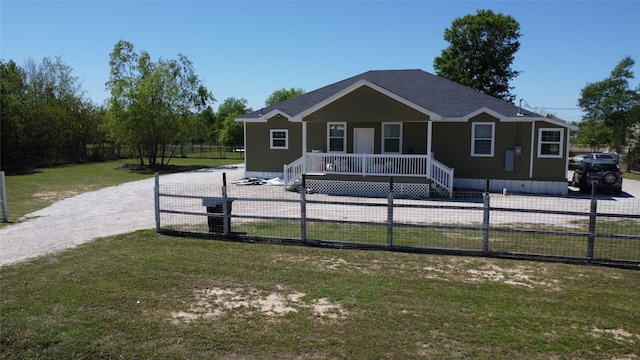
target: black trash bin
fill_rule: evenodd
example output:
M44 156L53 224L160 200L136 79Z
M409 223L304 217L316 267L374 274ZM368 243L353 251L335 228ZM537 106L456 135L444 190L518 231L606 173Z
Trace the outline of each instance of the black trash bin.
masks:
M231 229L230 222L230 217L216 216L208 216L208 227L210 233L224 233L225 225L225 219L229 233ZM206 207L208 213L224 215L224 198L212 198L208 197L203 199L202 205ZM232 200L226 199L227 207L229 214L231 214L232 204Z

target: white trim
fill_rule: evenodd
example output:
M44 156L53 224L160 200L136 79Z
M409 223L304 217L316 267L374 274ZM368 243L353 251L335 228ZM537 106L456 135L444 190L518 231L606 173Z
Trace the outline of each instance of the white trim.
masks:
M327 134L326 132L327 140L327 153L346 153L347 141L346 142L347 136L347 123L345 122L327 122ZM330 126L335 124L336 125L343 125L344 127L343 144L343 151L331 151L330 142L331 137L330 136Z
M248 155L246 150L247 138L247 123L244 123L243 126L243 136L244 140L243 144L245 149L244 156L244 166L246 172L247 166L247 161Z
M538 128L537 149L537 158L563 158L564 134L564 128ZM554 142L548 141L544 144L558 144L558 154L542 154L542 147L543 143L542 138L542 132L560 132L559 137L559 142Z
M495 139L495 127L496 127L494 122L471 122L472 129L471 138L471 157L494 157ZM476 125L491 125L491 148L489 154L480 154L476 153L475 148L475 142L476 138L475 137Z
M532 120L531 125L530 146L530 167L529 178L533 178L534 165L535 143L534 141L535 137L535 126L536 122Z
M307 152L307 124L308 123L304 122L302 124L302 145L301 154L305 155L304 154Z
M485 107L483 107L461 117L442 117L438 119L431 119L435 121L452 122L466 122L479 115L485 113L497 119L501 122L528 122L543 121L558 126L572 130L577 130L580 128L562 120L543 117L535 116L536 117L528 116L507 116Z
M265 114L261 114L257 117L253 118L239 118L233 119L237 122L266 122L270 119L274 117L279 115L284 117L291 121L291 116L288 114L278 109L275 109Z
M505 116L486 107L483 107L466 115L459 119L459 121L468 121L475 117L484 113L498 119L498 120L503 121L507 118Z
M330 97L295 115L291 119L292 122L302 121L304 117L353 92L361 87L366 86L371 88L403 104L430 117L430 119L442 119L442 116L418 105L392 92L366 80L362 79L352 84Z
M567 154L568 155L564 157L565 161L565 168L568 169L569 169L569 161L570 147L570 143L571 131L567 131L565 137L566 141L565 142L565 154ZM568 177L567 175L567 179L568 181Z
M288 148L289 142L289 138L288 129L270 129L270 149L281 150L287 150ZM286 135L285 136L284 140L285 142L284 146L275 146L274 144L274 140L276 140L273 136L275 132L282 132ZM282 138L278 138L276 139L278 140L282 140Z
M384 154L402 154L403 125L402 124L404 123L398 122L383 122L381 125L381 140L382 138L381 147L381 153ZM385 149L385 126L388 125L395 125L399 126L399 134L398 138L399 142L399 147L397 152L390 152Z

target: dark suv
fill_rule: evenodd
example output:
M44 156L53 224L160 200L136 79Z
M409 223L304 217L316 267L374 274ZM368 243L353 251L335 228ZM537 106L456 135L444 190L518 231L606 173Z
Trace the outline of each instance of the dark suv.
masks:
M573 185L579 187L581 192L589 192L594 182L598 189L612 190L616 195L620 195L622 192L622 172L615 160L595 159L584 159L584 160L578 169L574 171L573 180Z

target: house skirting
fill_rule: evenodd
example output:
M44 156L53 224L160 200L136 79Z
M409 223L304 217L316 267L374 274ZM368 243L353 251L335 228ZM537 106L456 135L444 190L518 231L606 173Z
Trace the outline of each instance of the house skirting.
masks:
M568 181L548 181L518 180L489 179L489 191L494 192L500 192L506 189L510 193L528 193L535 194L558 195L566 196L568 193ZM486 179L478 179L454 178L454 189L461 189L484 190L486 186Z
M372 182L332 179L322 180L317 177L307 179L307 187L321 193L340 195L367 196L387 196L388 188L388 182ZM493 192L501 192L506 188L509 193L523 193L557 195L566 196L568 192L568 181L546 181L489 179L489 190ZM429 197L430 183L403 183L395 182L394 191L395 196L416 197ZM485 190L486 179L454 178L454 189ZM247 171L244 176L268 179L284 176L282 172L254 172Z
M355 181L307 179L306 184L307 188L316 192L334 195L355 196L386 197L389 191L389 182L383 182ZM421 198L425 198L429 197L430 187L430 183L393 183L393 192L395 197Z

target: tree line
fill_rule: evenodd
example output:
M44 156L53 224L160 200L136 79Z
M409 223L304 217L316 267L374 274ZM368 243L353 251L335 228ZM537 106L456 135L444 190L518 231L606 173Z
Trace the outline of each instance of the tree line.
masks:
M110 75L106 85L111 95L106 104L99 106L87 99L78 79L72 75L72 69L57 58L45 58L40 64L29 59L22 68L12 60L0 61L1 113L1 168L32 167L61 163L88 161L88 147L107 143L138 159L141 165L163 165L169 162L178 144L190 142L211 142L227 146L243 146L243 125L234 119L253 110L247 107L247 99L233 97L225 99L215 112L211 106L216 100L211 91L204 86L187 56L178 54L176 59L154 61L146 51L136 52L132 43L121 40L114 47L109 57ZM520 25L513 17L488 10L479 11L454 20L451 27L445 30L444 39L450 43L433 62L436 74L512 103L516 97L508 83L521 72L510 68L519 47ZM585 85L577 102L586 114L576 135L577 142L594 150L604 148L627 153L633 168L640 168L640 87L631 90L629 82L634 76L632 69L635 61L627 56L613 70L609 78ZM268 106L304 93L300 88L275 90L264 103Z
M0 61L1 119L1 165L3 169L31 168L59 164L103 160L99 154L92 157L92 149L98 151L106 145L116 149L115 157L136 157L141 165L155 166L168 164L181 143L212 143L227 147L242 147L244 139L244 127L234 119L253 110L247 106L247 99L231 97L224 100L215 112L212 107L215 98L199 79L192 63L187 56L180 54L174 59L153 61L148 51L135 52L133 44L126 41L118 41L109 57L110 75L106 85L111 95L106 104L99 107L87 99L79 80L72 75L72 69L58 58L53 59L45 58L38 64L30 58L22 68L12 60ZM275 90L266 102L267 106L305 92L301 88Z

